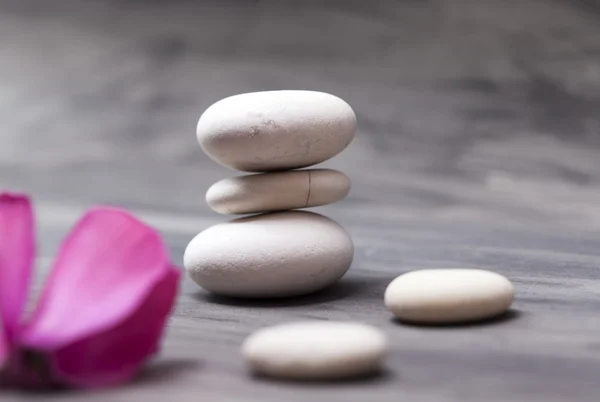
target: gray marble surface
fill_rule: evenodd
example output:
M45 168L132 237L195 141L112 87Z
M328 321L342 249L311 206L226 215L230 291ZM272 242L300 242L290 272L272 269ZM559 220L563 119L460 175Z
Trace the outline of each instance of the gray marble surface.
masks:
M344 170L353 180L353 189L346 201L316 209L346 226L356 242L355 263L340 284L326 291L300 299L246 303L224 300L204 294L186 278L161 356L139 380L124 387L95 393L5 394L1 401L39 400L123 402L152 401L325 401L597 401L600 359L600 4L595 1L538 0L322 1L150 1L0 0L0 187L27 191L35 197L40 223L41 252L37 282L41 282L61 238L84 209L99 203L126 206L164 232L178 264L188 240L210 225L228 219L209 210L203 195L212 182L237 173L218 166L200 151L195 139L195 124L203 110L218 99L235 93L271 89L315 89L333 93L349 101L358 115L359 133L347 151L320 166ZM293 384L259 380L249 376L239 357L239 343L255 328L296 318L349 319L369 322L383 329L393 342L387 373L364 381L333 384ZM517 286L515 310L502 320L468 327L428 329L397 325L382 307L382 293L392 277L417 267L484 267L507 275Z

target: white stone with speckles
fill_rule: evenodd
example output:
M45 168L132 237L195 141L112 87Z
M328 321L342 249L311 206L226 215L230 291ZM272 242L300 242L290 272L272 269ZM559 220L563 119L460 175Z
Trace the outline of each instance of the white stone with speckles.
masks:
M317 291L334 283L346 273L352 263L354 252L353 243L348 233L337 223L330 219L318 214L306 211L287 211L240 218L212 226L195 236L188 245L184 254L184 265L191 279L202 288L217 294L236 297L252 297L256 298L296 296Z
M201 116L197 125L197 139L205 153L221 165L241 171L260 172L295 169L318 164L335 156L347 147L354 137L357 123L355 113L348 103L336 96L322 92L298 90L281 90L249 93L236 95L220 100L209 107Z

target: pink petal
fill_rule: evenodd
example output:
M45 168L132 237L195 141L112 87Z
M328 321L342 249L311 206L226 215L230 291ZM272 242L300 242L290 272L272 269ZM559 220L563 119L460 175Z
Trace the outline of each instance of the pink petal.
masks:
M8 345L13 340L27 299L35 254L35 241L34 214L29 198L25 195L2 193L0 199L0 320L3 324L5 332L5 349Z
M9 343L5 335L5 334L2 322L0 320L0 377L2 376L3 372L7 365L11 354L11 348Z
M77 387L102 387L120 383L130 379L137 373L147 358L157 352L166 322L177 294L180 273L179 269L171 268L164 272L163 278L157 282L150 293L134 312L123 321L107 331L93 335L69 345L57 351L51 358L55 377L59 378L61 383Z
M64 242L53 270L50 275L34 316L25 328L20 340L22 347L46 353L54 352L112 330L126 322L140 310L159 282L172 270L167 249L158 232L143 223L126 211L114 208L99 208L90 211L82 218ZM164 308L170 309L173 301L169 294L162 299L159 292L157 304L164 303ZM149 325L148 331L155 331L156 321L139 322L139 331L146 331L145 325ZM128 340L114 339L129 344Z

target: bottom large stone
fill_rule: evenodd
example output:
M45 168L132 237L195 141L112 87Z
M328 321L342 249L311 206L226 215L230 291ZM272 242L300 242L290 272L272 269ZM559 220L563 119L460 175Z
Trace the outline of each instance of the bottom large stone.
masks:
M184 265L192 280L201 287L213 293L235 297L288 297L311 293L324 288L336 282L346 273L352 262L354 254L354 246L351 238L344 228L331 219L315 213L304 211L287 211L246 217L215 225L196 235L189 243L184 254Z

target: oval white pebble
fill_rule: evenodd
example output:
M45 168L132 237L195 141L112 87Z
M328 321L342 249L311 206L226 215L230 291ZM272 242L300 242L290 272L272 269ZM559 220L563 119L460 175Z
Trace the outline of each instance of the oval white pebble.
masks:
M343 100L333 95L321 92L296 90L281 90L249 93L232 96L221 100L210 106L200 117L197 127L197 139L205 153L221 165L242 171L259 172L292 169L310 166L332 158L348 146L356 132L356 117L352 108Z
M353 243L347 232L337 222L318 214L305 211L288 211L241 218L212 226L195 236L188 245L184 254L184 265L192 280L206 290L222 295L238 297L279 297L294 296L313 292L331 285L343 276L349 268L353 259L354 249Z
M385 292L384 299L386 307L399 319L409 322L435 324L456 323L491 318L507 311L512 303L514 296L514 288L511 282L503 276L493 272L477 269L426 269L409 272L398 277L389 284Z
M249 336L242 345L242 354L251 370L258 374L286 379L311 380L340 379L370 374L381 368L387 349L387 342L385 336L379 329L365 324L349 322L305 321L282 324L262 329Z
M351 184L347 176L338 171L327 169L315 169L313 170L304 170L258 174L229 178L220 181L211 186L207 192L206 199L208 204L214 211L224 214L242 214L278 211L313 207L330 204L346 197L350 190Z

